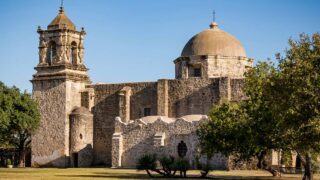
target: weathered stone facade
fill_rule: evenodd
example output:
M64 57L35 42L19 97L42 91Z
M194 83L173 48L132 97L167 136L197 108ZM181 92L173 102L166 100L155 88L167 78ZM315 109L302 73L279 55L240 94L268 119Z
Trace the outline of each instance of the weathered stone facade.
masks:
M83 107L78 107L80 108L75 108L70 115L70 159L70 163L71 167L88 167L92 165L93 159L93 116L89 110L87 108Z
M116 118L115 123L115 132L112 139L112 167L117 167L134 168L139 157L147 153L150 154L156 153L160 156L171 156L179 159L178 147L180 143L184 143L186 146L186 152L183 158L188 159L191 166L196 167L196 158L199 157L199 152L197 152L198 146L198 140L196 135L196 131L200 124L207 122L208 118L202 115L188 115L180 118L169 118L165 116L149 116L126 123L122 122L121 118ZM228 158L217 154L217 155L212 158L210 162L212 167L223 169L228 168ZM201 159L202 161L206 161L206 159Z
M83 45L85 30L77 31L75 25L66 17L62 7L59 14L50 24L46 30L38 29L40 35L39 58L39 63L35 69L37 71L32 80L33 86L33 97L40 105L41 120L40 127L32 137L32 166L79 167L94 165L103 165L117 167L134 167L138 157L144 153L155 152L162 154L177 156L177 146L184 147L185 157L189 159L191 166L195 164L198 140L195 132L199 124L207 122L206 114L212 106L223 100L238 101L244 98L242 89L244 72L252 66L252 59L245 57L244 49L238 41L227 33L218 29L216 24L211 25L211 28L200 35L193 38L188 42L181 55L174 61L176 68L176 79L163 79L153 82L142 82L111 84L91 84L83 58ZM218 154L211 160L211 164L219 168L228 168L228 158Z

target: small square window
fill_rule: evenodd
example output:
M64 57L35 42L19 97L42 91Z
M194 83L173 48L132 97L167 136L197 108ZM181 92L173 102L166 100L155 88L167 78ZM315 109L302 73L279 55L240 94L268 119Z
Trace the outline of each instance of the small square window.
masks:
M144 116L150 116L151 114L151 108L144 108Z
M194 77L201 77L201 68L195 68L194 67L193 72Z

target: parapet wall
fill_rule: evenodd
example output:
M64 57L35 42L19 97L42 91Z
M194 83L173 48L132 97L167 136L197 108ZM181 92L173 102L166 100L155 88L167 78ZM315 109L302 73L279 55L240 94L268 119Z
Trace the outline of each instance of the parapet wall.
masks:
M199 142L195 131L199 128L200 124L204 123L208 121L208 117L204 115L190 115L179 118L169 118L165 116L150 116L135 120L132 120L125 124L118 116L115 120L115 132L112 139L112 167L130 168L135 167L138 158L145 154L151 154L155 153L159 156L172 156L176 158L183 158L188 159L191 166L195 167L197 157L199 157L198 146ZM227 166L227 158L218 154L211 160L213 167L225 169ZM180 143L186 144L186 152L183 157L179 156L178 147Z

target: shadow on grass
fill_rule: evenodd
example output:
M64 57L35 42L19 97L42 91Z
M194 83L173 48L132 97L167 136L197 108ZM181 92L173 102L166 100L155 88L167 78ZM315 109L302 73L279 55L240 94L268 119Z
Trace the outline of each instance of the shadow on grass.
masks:
M116 174L102 173L94 173L97 175L56 175L56 176L72 178L107 178L114 179L112 178L123 179L169 179L161 176L156 176L152 178L151 178L147 175L141 174L137 175L133 174L125 174L127 173L122 174L114 175ZM204 178L199 178L199 176L193 175L189 175L187 179L211 179L228 180L279 180L288 180L293 178L280 177L282 178L277 178L265 176L258 176L260 177L252 176L211 176ZM187 178L181 178L177 176L173 178L170 179L185 179Z
M288 180L290 179L291 180L296 178L282 177L277 177L261 176L257 176L259 177L253 176L212 176L208 177L208 179L212 179L227 180Z
M108 175L104 175L100 174L102 175L96 174L98 175L55 175L60 177L77 178L107 178L114 179L112 178L123 179L150 179L150 177L143 175L134 175L130 174Z

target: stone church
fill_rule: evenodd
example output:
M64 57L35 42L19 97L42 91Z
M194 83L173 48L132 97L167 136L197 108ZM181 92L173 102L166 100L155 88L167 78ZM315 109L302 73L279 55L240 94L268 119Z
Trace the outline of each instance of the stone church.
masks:
M101 165L119 168L126 168L135 167L136 161L142 154L155 153L188 159L191 166L194 166L199 149L196 131L200 124L209 120L206 115L211 107L222 100L239 101L244 97L242 89L243 85L244 72L253 66L253 59L248 58L242 45L236 38L219 28L217 23L212 22L209 28L193 36L186 44L182 50L181 55L174 60L175 70L175 79L161 79L154 82L134 82L113 84L107 83L93 84L90 80L84 58L84 42L86 33L84 28L78 29L66 15L62 6L58 14L45 29L38 27L39 39L39 63L35 68L36 72L31 81L33 85L32 97L39 103L41 118L40 128L32 136L32 166L37 167L45 166L60 167L84 167ZM209 160L215 167L228 168L228 158L218 154Z

